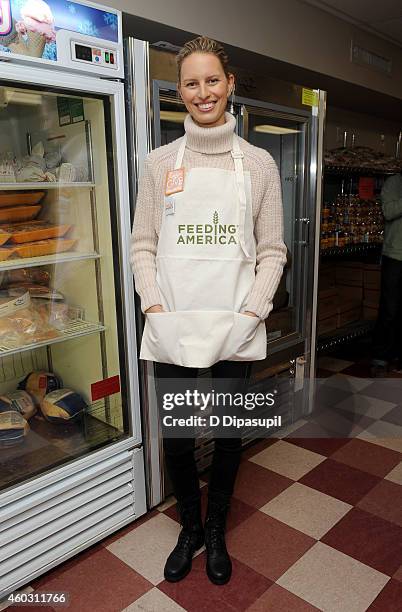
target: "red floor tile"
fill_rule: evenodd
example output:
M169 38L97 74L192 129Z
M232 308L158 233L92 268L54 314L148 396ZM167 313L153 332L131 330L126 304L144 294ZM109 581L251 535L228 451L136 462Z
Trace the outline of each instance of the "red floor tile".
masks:
M382 420L385 421L389 422L395 425L402 426L402 406L398 405L382 417Z
M322 406L330 407L350 397L353 393L353 389L345 389L331 385L331 379L327 379L325 382L321 381L317 386L315 394L313 415L320 410Z
M27 612L28 609L31 612L60 612L60 610L68 610L68 607L60 607L54 608L46 606L34 605L24 606L14 605L9 608L6 608L7 612Z
M380 480L379 478L370 474L330 459L327 459L300 479L299 482L350 504L354 505L368 493Z
M316 373L316 378L328 378L334 375L334 373L333 371L322 368L317 368Z
M397 571L393 576L393 578L402 582L402 564L399 569Z
M350 366L349 366L342 370L342 374L353 376L361 378L370 378L370 363L367 361L363 361L361 362L357 362Z
M402 583L395 580L391 579L386 585L368 609L368 612L400 612L402 608Z
M373 383L363 389L361 393L366 396L371 397L390 402L390 403L399 404L401 400L402 394L402 379L400 382L399 388L396 383L390 384L387 378L383 379L377 379L373 381Z
M242 459L248 459L266 448L277 442L277 438L267 438L259 440L257 443L251 445L242 451Z
M381 572L391 576L397 571L402 562L402 531L400 527L362 510L354 508L333 527L320 541L344 553Z
M258 600L247 609L247 612L317 612L319 609L283 588L277 584L273 584Z
M35 591L44 592L63 591L69 593L70 601L69 608L73 610L96 610L96 612L119 612L152 588L153 585L110 552L100 545L92 554L85 555L79 555L74 559L64 564L38 581Z
M399 453L375 444L358 439L351 439L331 456L332 459L366 472L382 478L392 470L400 461L400 457Z
M364 510L381 517L386 520L397 524L402 528L402 486L387 480L382 480L362 499L358 502L357 506Z
M41 588L49 579L53 579L61 575L66 570L68 570L74 567L81 562L86 562L95 554L102 550L102 545L99 543L93 545L67 560L63 563L44 573L40 576L30 581L30 586L34 589Z
M323 429L315 423L305 423L297 432L297 438L295 433L291 434L285 438L286 441L316 453L326 456L330 456L349 441L348 439L328 437L327 436L323 437Z
M255 508L259 508L275 497L293 483L292 480L267 469L250 461L243 461L240 466L235 485L234 493L234 497Z
M194 612L209 612L213 611L226 612L244 611L270 587L272 582L246 565L232 557L232 578L226 585L215 585L210 582L205 572L205 565L206 561L205 552L194 558L192 570L186 578L177 583L171 583L164 581L158 585L158 588L185 609Z
M314 544L316 540L259 511L258 511L228 534L227 541L229 552L243 563L249 566L257 572L274 581L276 580Z

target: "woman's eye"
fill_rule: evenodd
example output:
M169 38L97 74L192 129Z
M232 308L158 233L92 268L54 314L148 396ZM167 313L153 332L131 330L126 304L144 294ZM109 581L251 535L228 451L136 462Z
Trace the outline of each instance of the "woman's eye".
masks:
M218 79L210 79L209 82L212 83L217 83L218 81Z

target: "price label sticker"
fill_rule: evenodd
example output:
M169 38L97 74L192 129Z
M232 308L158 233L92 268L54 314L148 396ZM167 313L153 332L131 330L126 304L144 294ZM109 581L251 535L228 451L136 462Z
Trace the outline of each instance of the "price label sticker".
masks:
M358 191L359 189L359 199L372 200L374 199L374 191L375 183L374 178L370 177L360 177L359 180Z
M302 88L302 103L303 105L307 105L311 107L314 107L318 106L318 94L315 90L307 88Z
M168 172L166 177L165 194L167 196L183 191L184 187L184 168L180 168Z

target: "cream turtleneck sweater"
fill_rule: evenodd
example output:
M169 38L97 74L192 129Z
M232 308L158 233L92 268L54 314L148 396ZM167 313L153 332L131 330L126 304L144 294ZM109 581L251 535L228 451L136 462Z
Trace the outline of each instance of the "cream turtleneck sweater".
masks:
M252 190L252 202L254 226L254 234L256 242L256 277L247 302L245 310L253 312L263 319L267 318L272 308L272 302L281 277L286 258L286 247L283 241L283 219L280 178L276 164L271 155L263 149L257 147L240 138L240 146L244 154L243 162L244 170L250 171ZM174 168L176 158L182 137L170 143L154 150L147 155L140 180L136 205L131 243L130 258L133 270L136 290L141 297L141 308L143 312L155 304L162 304L156 279L156 255L164 205L164 190L166 173ZM225 124L216 127L208 128L198 126L189 114L185 117L184 126L187 137L186 147L182 164L187 170L193 167L215 167L234 171L231 149L236 120L230 113L225 112Z

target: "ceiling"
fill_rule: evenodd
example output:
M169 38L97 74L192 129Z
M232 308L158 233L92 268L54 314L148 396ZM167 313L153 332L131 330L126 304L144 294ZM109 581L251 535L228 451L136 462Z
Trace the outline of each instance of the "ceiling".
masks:
M251 65L256 72L263 75L267 73L271 76L276 78L308 87L327 90L329 105L334 106L393 120L400 122L401 114L401 100L373 90L326 75L293 65L247 50L232 46L225 42L225 48L231 59L231 64L236 67L249 69ZM179 46L199 34L192 32L188 32L131 15L123 12L123 32L125 36L132 36L153 43L157 41L166 41Z
M360 27L378 35L402 47L402 0L303 0L306 2L333 14L343 19L351 22Z

